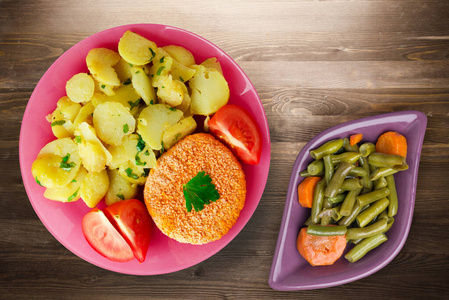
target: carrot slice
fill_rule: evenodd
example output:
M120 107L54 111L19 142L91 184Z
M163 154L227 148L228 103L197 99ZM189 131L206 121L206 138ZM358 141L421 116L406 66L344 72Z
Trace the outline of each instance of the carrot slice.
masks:
M382 134L378 139L376 145L376 151L381 153L388 154L398 155L406 157L407 153L407 142L405 137L397 132L390 131Z
M350 145L352 146L358 143L362 140L363 136L363 134L359 133L357 134L351 135L349 141L350 139Z
M317 266L332 265L335 261L339 259L343 253L346 246L346 240L345 235L337 236L319 236L311 235L307 234L307 228L302 228L299 233L297 240L297 248L302 257L308 261L312 266Z
M307 208L311 208L312 206L314 192L316 184L321 180L321 177L318 177L314 176L312 177L308 177L303 180L298 186L298 198L299 204L303 207Z

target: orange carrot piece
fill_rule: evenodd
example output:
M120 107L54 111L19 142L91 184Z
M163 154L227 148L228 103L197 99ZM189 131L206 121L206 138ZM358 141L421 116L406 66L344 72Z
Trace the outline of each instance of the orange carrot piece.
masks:
M406 157L407 153L407 142L405 137L397 132L390 131L382 134L378 139L376 145L376 151L381 153L388 154L398 155Z
M332 265L335 261L339 259L343 253L347 243L346 240L345 235L339 236L319 236L311 235L307 234L307 228L302 228L299 233L297 240L297 249L303 258L307 260L312 266L317 266Z
M352 146L358 143L362 140L363 136L363 134L359 133L357 134L351 135L350 138L350 145Z
M303 180L298 186L298 198L299 204L303 207L307 208L311 208L312 206L313 199L315 187L317 183L321 180L321 177L317 177L316 176L312 177L308 177Z

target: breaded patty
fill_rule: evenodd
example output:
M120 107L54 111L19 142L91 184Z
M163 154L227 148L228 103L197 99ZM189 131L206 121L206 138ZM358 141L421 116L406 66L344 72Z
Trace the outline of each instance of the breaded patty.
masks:
M235 224L244 205L246 197L246 184L245 175L238 160L230 150L210 134L198 133L187 137L180 141L172 147L158 159L157 165L150 173L145 184L144 197L148 210L155 223L162 232L171 238L183 243L198 244L203 244L220 239ZM183 185L187 183L201 171L205 171L210 176L220 195L220 199L205 206L203 210L187 212L185 200L183 193Z

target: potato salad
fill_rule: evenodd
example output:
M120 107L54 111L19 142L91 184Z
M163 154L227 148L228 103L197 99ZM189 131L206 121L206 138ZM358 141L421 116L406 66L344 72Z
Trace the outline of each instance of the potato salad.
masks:
M152 41L131 31L126 31L118 43L118 51L105 48L95 48L90 50L85 58L88 72L76 74L68 80L65 87L66 95L58 100L54 111L46 117L56 139L42 148L32 166L32 173L37 183L45 187L44 195L47 199L63 202L72 202L82 198L88 207L93 208L104 198L107 206L121 200L135 198L140 186L144 184L151 169L156 166L156 159L167 149L186 136L193 133L197 128L196 115L209 117L228 102L230 92L219 62L213 57L197 64L192 53L182 46L174 45L159 47Z

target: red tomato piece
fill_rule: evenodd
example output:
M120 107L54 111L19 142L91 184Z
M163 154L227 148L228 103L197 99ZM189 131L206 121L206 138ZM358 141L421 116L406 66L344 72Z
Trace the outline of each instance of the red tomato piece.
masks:
M262 150L262 136L259 128L255 120L251 114L242 107L235 105L225 105L218 110L209 121L209 126L210 132L230 148L238 158L245 163L255 165L259 163Z
M130 200L119 201L104 209L105 214L119 231L131 248L134 255L139 262L143 262L145 260L150 241L151 233L151 220L146 207L142 202L136 199L128 199Z
M131 261L134 257L132 250L126 241L114 227L102 211L97 208L94 208L82 218L82 231L87 241L93 249L103 256L113 261L120 262L124 262Z

